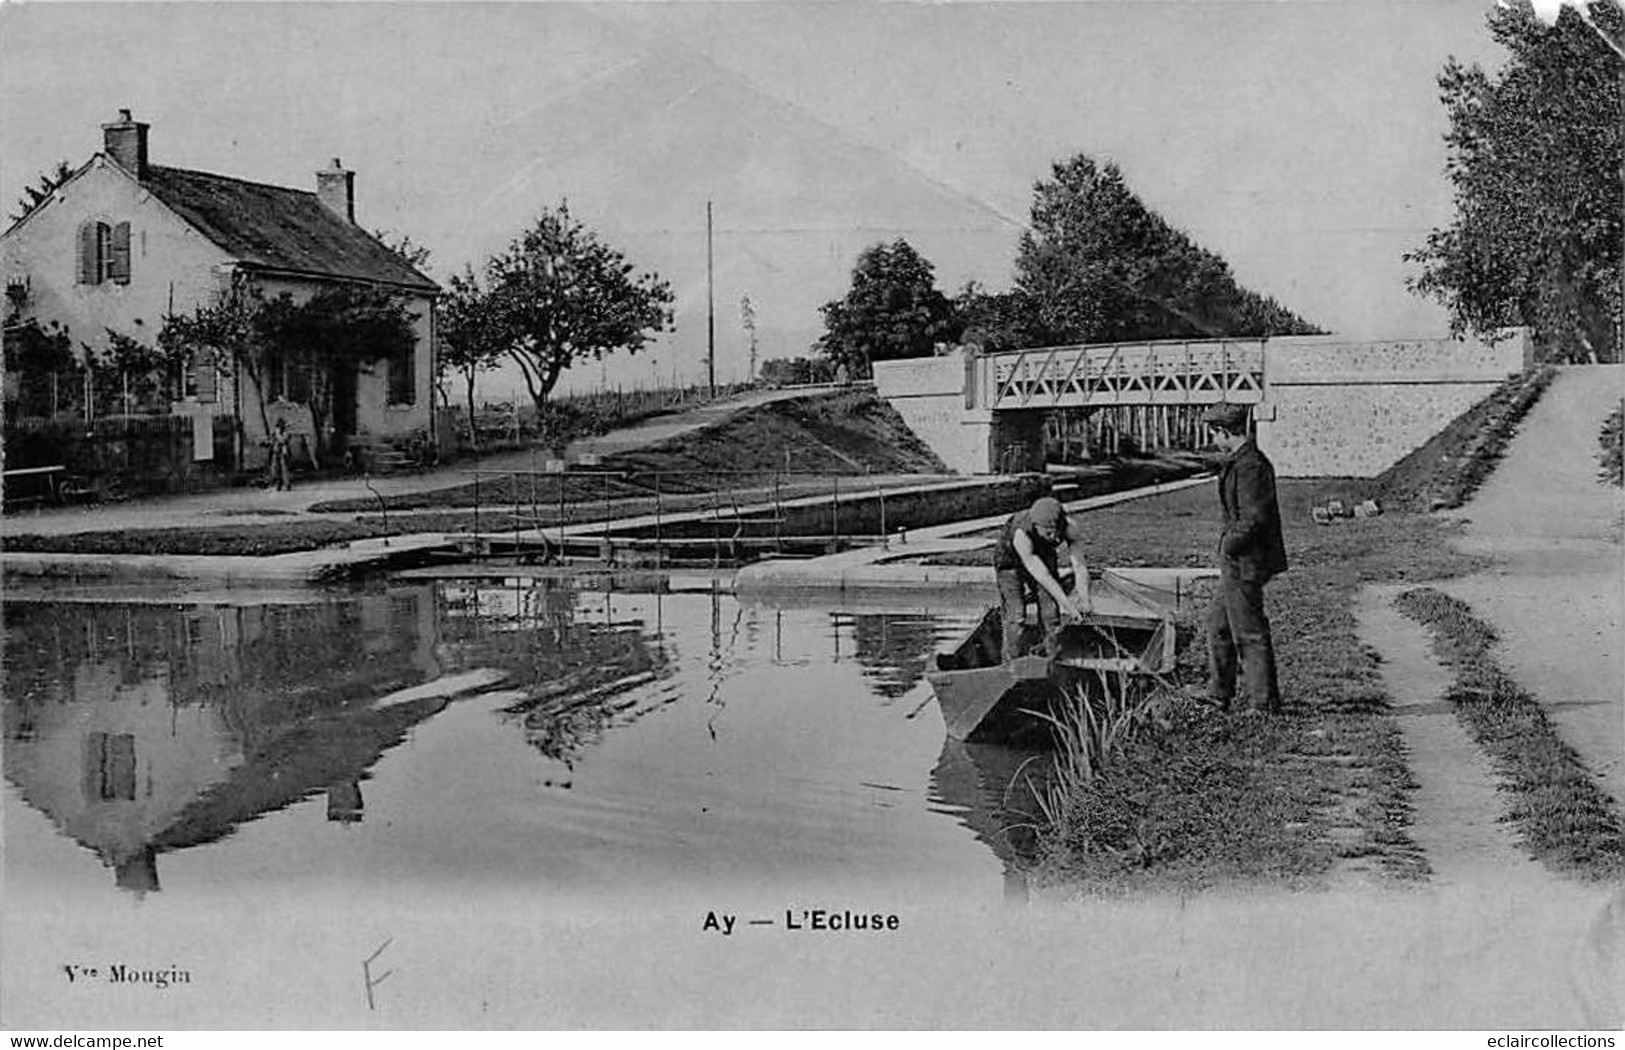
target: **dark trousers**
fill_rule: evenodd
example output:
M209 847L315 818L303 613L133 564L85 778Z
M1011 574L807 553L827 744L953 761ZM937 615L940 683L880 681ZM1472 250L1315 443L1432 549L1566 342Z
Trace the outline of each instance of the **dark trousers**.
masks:
M1207 619L1207 639L1209 647L1209 696L1215 702L1227 708L1234 693L1239 663L1246 703L1256 710L1275 712L1281 707L1270 629L1264 606L1263 583L1238 580L1226 572L1220 576L1218 589Z
M291 479L288 464L288 458L286 453L273 452L271 456L271 471L275 488L279 490L291 490Z
M1055 654L1058 635L1062 624L1059 606L1053 597L1020 569L997 570L996 576L1001 605L1002 637L1002 659L1008 661L1021 655L1021 640L1028 594L1035 595L1038 607L1039 620L1044 636L1045 653L1051 655Z

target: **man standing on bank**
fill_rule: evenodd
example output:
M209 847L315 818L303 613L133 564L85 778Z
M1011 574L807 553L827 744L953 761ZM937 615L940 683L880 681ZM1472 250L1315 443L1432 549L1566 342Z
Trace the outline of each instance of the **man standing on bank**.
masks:
M289 469L291 451L291 438L285 418L278 418L268 441L270 452L270 469L273 482L277 491L292 490Z
M1053 657L1063 618L1071 621L1092 610L1087 567L1078 532L1056 499L1042 496L1026 511L1017 512L1007 521L994 552L994 564L1001 603L1002 637L1002 659L1007 662L1022 654L1020 648L1028 591L1035 593L1046 654ZM1059 580L1058 555L1063 544L1067 548L1074 575L1075 594L1069 597Z
M1219 494L1223 512L1223 527L1219 544L1220 578L1216 595L1207 619L1207 633L1210 655L1209 701L1228 711L1235 688L1239 661L1245 701L1253 710L1279 714L1281 704L1269 625L1264 606L1264 584L1287 567L1277 499L1274 468L1249 434L1247 406L1220 402L1204 413L1204 422L1220 431L1220 444L1229 454L1219 477Z

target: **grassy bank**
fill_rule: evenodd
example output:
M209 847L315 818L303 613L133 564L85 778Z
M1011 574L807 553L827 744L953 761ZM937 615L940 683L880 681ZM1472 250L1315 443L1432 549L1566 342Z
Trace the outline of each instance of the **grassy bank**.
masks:
M1437 435L1384 471L1375 481L1372 490L1386 505L1418 510L1452 509L1463 505L1490 474L1514 436L1519 424L1555 377L1555 368L1542 366L1506 380L1489 395L1449 424Z
M890 406L869 391L853 390L795 398L746 409L722 421L651 447L607 457L600 467L606 473L526 476L498 476L436 490L389 497L382 504L389 510L467 508L476 503L567 504L597 501L647 499L652 509L657 491L663 499L679 501L685 495L747 489L770 493L776 483L782 486L820 485L827 492L831 477L948 473L944 464L924 446ZM346 499L315 504L313 511L369 513L380 509L377 499Z
M1396 514L1323 526L1313 524L1308 508L1330 495L1361 496L1362 483L1285 481L1279 489L1291 569L1266 590L1287 717L1222 716L1188 700L1173 705L1167 726L1132 743L1106 776L1089 785L1067 824L1044 837L1034 875L1038 882L1111 893L1137 889L1192 889L1230 882L1265 880L1307 886L1359 869L1410 879L1426 873L1426 862L1408 836L1410 780L1373 653L1359 642L1353 608L1357 588L1367 582L1422 581L1466 572L1479 565L1445 543L1451 526L1422 515ZM1211 564L1217 497L1203 486L1094 511L1084 518L1092 558L1103 564ZM1199 590L1181 622L1180 680L1198 689L1206 676L1206 646L1200 629L1208 595Z

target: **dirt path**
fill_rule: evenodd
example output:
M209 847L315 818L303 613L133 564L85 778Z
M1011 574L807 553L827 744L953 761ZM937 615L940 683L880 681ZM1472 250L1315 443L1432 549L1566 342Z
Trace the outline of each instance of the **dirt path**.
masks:
M1620 489L1597 483L1597 436L1604 418L1620 402L1625 366L1570 366L1563 370L1530 414L1505 457L1477 495L1456 515L1468 522L1462 548L1494 558L1495 567L1484 573L1439 584L1440 589L1464 602L1496 628L1501 640L1496 659L1509 674L1541 701L1564 739L1580 754L1618 805L1625 797L1625 650L1622 644L1622 611L1625 607L1625 561L1620 540L1625 501Z
M1413 798L1416 812L1409 832L1426 854L1434 882L1469 885L1506 881L1534 886L1554 879L1520 850L1509 827L1501 821L1506 808L1497 790L1496 776L1488 758L1467 733L1444 695L1454 677L1434 656L1426 629L1394 608L1392 598L1405 588L1398 586L1372 586L1362 590L1356 612L1362 640L1380 653L1382 678L1404 738L1409 766L1417 784Z
M1625 690L1621 682L1621 501L1619 491L1597 484L1594 452L1599 425L1620 397L1620 367L1567 368L1528 417L1496 473L1459 515L1469 522L1462 547L1494 559L1492 570L1437 585L1493 624L1502 639L1495 656L1503 668L1544 704L1558 729L1618 801L1625 748ZM1545 966L1524 973L1518 987L1539 990L1533 1001L1592 1023L1617 1024L1621 1014L1621 944L1625 937L1625 897L1618 886L1587 885L1557 876L1527 856L1504 821L1508 806L1489 759L1470 738L1443 695L1453 676L1434 657L1427 631L1392 607L1400 586L1365 587L1356 609L1362 640L1376 650L1416 784L1411 832L1433 869L1427 893L1438 910L1462 893L1475 903L1482 921L1456 926L1449 955L1453 966L1504 979L1522 952L1564 960L1560 978ZM1511 916L1542 909L1542 922L1508 938ZM1488 1017L1509 1004L1483 1002Z
M1415 781L1413 818L1408 831L1429 861L1429 881L1413 903L1417 931L1434 930L1436 957L1400 983L1439 994L1439 1008L1463 1012L1428 1016L1428 1025L1482 1027L1488 1017L1526 1026L1537 1017L1561 1017L1566 1025L1614 1027L1625 1014L1621 966L1625 927L1625 903L1619 887L1563 879L1526 855L1506 821L1507 799L1490 760L1468 734L1444 695L1454 676L1434 656L1427 630L1392 606L1403 585L1364 587L1356 609L1361 639L1379 654L1382 678L1402 734L1408 767ZM1453 988L1438 976L1446 969L1473 976ZM1395 991L1392 1005L1406 1004L1405 994ZM1385 897L1378 907L1405 907ZM1405 973L1412 968L1396 959L1395 971ZM1417 944L1429 940L1416 931Z

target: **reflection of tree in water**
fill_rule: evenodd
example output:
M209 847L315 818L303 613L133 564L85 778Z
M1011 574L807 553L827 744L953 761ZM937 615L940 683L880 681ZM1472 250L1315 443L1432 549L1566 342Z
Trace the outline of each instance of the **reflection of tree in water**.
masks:
M503 710L521 727L527 741L547 758L573 769L582 752L600 742L607 728L618 719L638 717L639 690L670 673L666 652L647 634L642 620L589 619L581 615L577 592L562 581L539 579L499 587L467 586L448 591L448 614L443 633L445 647L460 666L500 669L508 674L505 686L527 694ZM612 605L613 596L593 596Z
M865 677L874 683L874 688L882 697L891 700L904 696L916 687L928 669L941 640L942 623L935 617L907 614L852 614L855 654Z
M376 705L380 697L436 676L432 592L418 588L307 604L220 606L88 603L9 603L6 607L5 773L29 803L113 868L119 886L143 892L158 889L158 854L223 838L247 821L325 791L330 819L349 824L362 819L362 783L369 768L413 726L445 706L444 698Z

